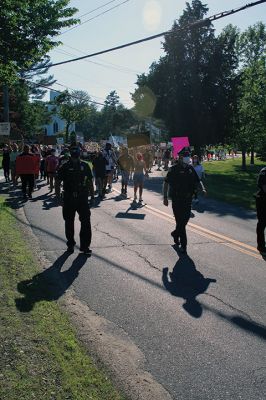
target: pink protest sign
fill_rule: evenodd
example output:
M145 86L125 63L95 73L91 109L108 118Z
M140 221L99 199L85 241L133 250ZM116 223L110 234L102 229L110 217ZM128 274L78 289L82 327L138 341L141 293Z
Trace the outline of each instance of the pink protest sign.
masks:
M171 139L173 146L173 154L174 158L176 158L179 152L185 147L189 147L190 145L188 137L173 137L175 138L171 138Z

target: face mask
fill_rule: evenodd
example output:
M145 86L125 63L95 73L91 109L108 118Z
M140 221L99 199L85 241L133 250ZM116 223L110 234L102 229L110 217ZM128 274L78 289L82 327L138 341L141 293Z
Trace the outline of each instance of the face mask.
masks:
M185 164L189 164L190 162L190 157L183 157L183 163Z

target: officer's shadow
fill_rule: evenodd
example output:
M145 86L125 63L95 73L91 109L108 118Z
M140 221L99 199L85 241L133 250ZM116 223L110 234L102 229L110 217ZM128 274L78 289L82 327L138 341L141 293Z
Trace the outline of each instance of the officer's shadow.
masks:
M217 279L206 278L197 270L195 265L192 259L187 255L182 255L174 266L173 271L168 274L168 268L164 268L163 271L162 280L165 287L172 295L182 298L185 300L183 307L186 311L190 315L195 318L200 318L202 314L203 309L201 303L195 298L199 295L207 291L210 283L215 283Z
M23 299L18 297L15 301L17 309L22 312L30 312L34 307L37 302L44 301L56 301L64 294L78 276L80 270L86 262L88 258L83 254L78 255L68 270L61 272L63 266L70 254L65 251L54 263L52 266L40 273L34 276L29 280L19 282L17 286L18 292L24 295Z

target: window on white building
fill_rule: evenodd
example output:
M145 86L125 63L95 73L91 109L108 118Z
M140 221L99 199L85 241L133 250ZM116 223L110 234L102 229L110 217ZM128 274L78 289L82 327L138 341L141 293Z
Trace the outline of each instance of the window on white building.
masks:
M59 128L58 130L58 124L56 121L53 125L53 128L54 134L58 133Z

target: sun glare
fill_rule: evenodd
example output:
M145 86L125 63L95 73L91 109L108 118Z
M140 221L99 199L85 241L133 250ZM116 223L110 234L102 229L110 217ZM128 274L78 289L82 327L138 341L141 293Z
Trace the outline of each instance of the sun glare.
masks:
M149 31L151 31L157 29L160 25L162 13L162 10L161 6L158 1L154 0L150 0L145 3L145 4L143 12L143 21L145 28Z

